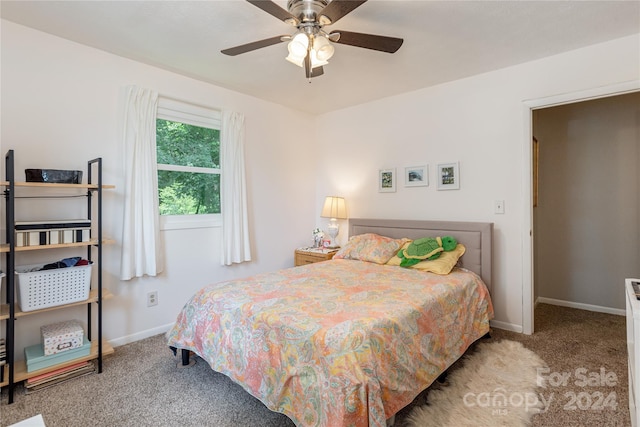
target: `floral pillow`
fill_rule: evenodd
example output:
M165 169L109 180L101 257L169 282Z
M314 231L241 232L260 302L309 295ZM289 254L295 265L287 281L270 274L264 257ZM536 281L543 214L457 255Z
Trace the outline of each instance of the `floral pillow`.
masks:
M372 233L367 233L350 238L346 245L337 252L333 259L348 259L365 261L380 264L384 264L388 262L409 239L394 239Z
M443 275L449 274L451 270L455 267L460 257L465 253L466 249L463 244L458 244L454 250L440 252L440 256L434 260L424 260L410 267L411 268ZM393 256L387 263L387 265L393 265L400 266L401 259L397 256ZM403 249L411 242L409 241L404 244L402 248Z

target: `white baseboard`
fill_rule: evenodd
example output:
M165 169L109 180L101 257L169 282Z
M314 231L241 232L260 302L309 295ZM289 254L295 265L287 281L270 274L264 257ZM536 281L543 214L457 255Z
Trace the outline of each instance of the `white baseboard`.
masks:
M520 325L505 322L493 320L490 321L490 326L496 328L518 333L522 333L524 328Z
M584 310L616 315L625 316L626 314L626 309L621 309L613 308L581 303L574 302L555 299L543 297L537 297L535 304L541 303L572 308L580 309Z
M137 341L153 336L160 334L165 333L175 324L171 323L169 324L160 326L130 335L110 340L109 341L112 347L116 347Z

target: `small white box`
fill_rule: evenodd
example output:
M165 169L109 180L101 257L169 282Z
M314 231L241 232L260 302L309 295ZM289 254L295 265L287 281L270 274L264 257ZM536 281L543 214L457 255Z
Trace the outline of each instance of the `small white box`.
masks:
M83 344L84 332L81 324L76 320L71 320L43 326L42 325L41 330L43 343L44 355L50 355L81 347Z

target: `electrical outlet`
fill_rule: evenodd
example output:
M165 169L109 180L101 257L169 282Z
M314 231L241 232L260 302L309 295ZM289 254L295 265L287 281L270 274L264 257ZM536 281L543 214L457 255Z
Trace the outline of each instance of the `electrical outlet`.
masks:
M157 291L152 291L147 294L147 305L148 307L155 306L158 304L158 295Z
M497 200L495 201L494 210L495 214L504 214L505 212L504 200Z

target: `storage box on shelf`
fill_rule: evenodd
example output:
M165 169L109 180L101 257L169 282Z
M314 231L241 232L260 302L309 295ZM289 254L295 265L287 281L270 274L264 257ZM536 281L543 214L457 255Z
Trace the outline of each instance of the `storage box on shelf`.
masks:
M26 182L38 182L61 183L65 183L78 184L82 182L83 171L77 170L68 170L46 169L25 169Z
M113 352L113 348L102 340L102 301L112 294L102 287L102 245L110 241L102 237L102 190L115 186L102 184L102 159L98 158L87 162L87 183L16 182L14 170L14 151L9 149L5 157L5 167L6 181L0 181L5 197L6 243L0 245L0 253L6 253L6 304L0 304L0 321L6 325L5 345L7 357L3 376L0 371L0 388L8 387L8 404L13 402L15 385L20 382L86 361L95 360L98 372L102 372L102 357ZM74 306L87 306L87 329L81 347L46 356L42 343L37 346L44 358L46 366L33 364L41 355L34 353L36 349L29 349L29 356L23 360L17 360L15 348L15 335L19 327L18 319L24 316L55 310L62 310ZM61 198L75 198L81 195L87 198L87 218L80 221L82 225L90 224L90 229L81 226L73 229L75 234L70 238L64 234L68 220L40 221L40 225L47 224L46 228L29 230L28 226L37 226L38 224L20 223L26 227L23 232L38 231L37 244L17 246L17 234L15 217L16 203L16 191L28 193L30 198L48 197L53 189L58 204ZM22 251L50 250L59 248L86 248L86 260L92 261L91 265L33 272L19 271L14 264ZM38 281L51 282L43 286L48 287L49 295L39 299L31 300L26 295L30 289L41 285L28 283L36 276ZM60 296L60 288L70 283L71 287L67 294ZM65 275L70 274L74 277L57 278L59 272Z
M22 311L26 312L44 308L59 306L75 302L88 300L89 295L92 264L48 270L41 270L43 264L16 267L16 275L18 290L18 303Z
M76 320L71 320L42 326L41 329L43 353L46 356L68 351L82 346L84 339L84 331L80 322Z
M88 339L84 338L81 346L65 351L50 355L45 355L43 344L36 344L25 348L25 357L26 369L28 373L47 368L58 365L65 362L76 361L77 358L89 356L91 348L91 343Z
M59 220L55 221L28 221L16 222L16 236L15 247L48 245L68 243L85 242L90 241L91 235L91 221L87 220Z

